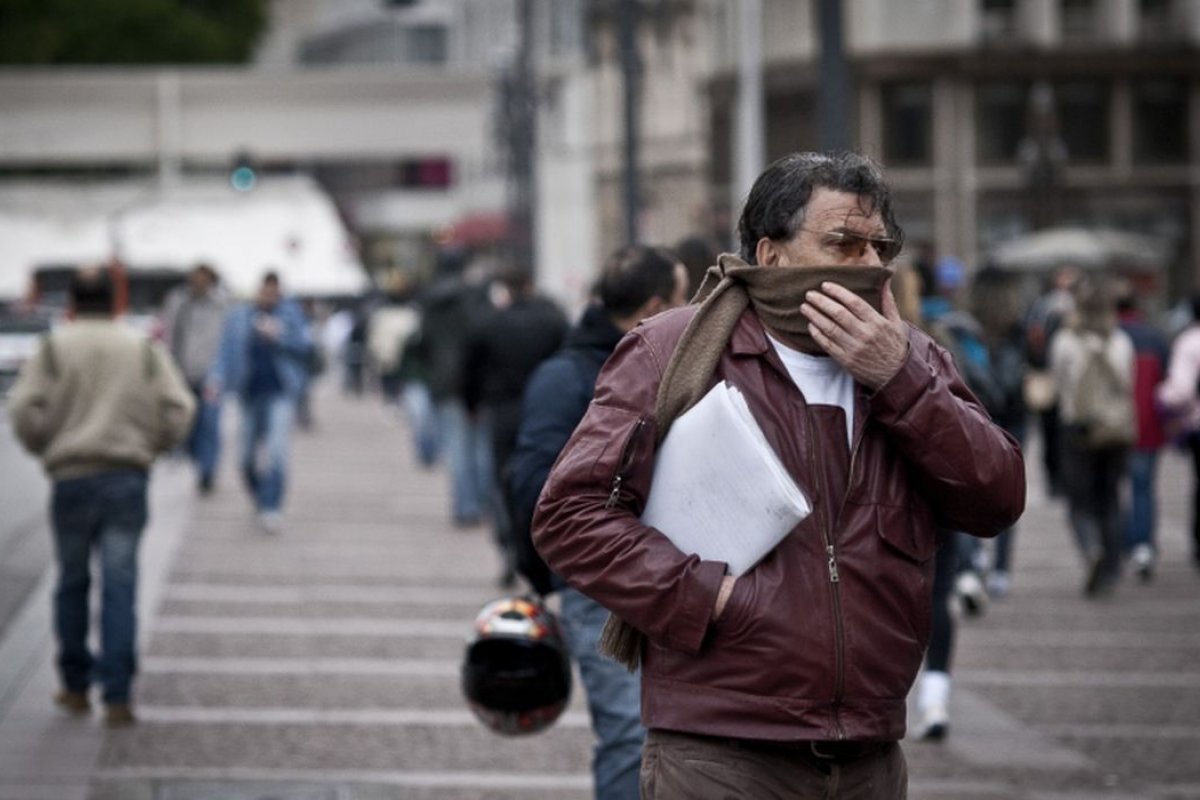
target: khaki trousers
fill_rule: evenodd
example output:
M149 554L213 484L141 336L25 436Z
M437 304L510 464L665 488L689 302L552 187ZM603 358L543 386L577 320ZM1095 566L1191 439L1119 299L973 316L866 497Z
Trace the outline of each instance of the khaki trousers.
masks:
M851 758L823 759L806 746L775 745L651 730L645 741L640 779L642 800L905 800L907 796L907 765L899 743L892 742L870 747L863 755Z

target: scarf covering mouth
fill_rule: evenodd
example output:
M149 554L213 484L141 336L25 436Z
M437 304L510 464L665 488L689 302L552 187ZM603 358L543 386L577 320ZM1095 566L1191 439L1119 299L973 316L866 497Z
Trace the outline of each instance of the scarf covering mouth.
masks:
M883 286L894 270L880 266L766 267L748 264L733 254L721 254L716 265L709 268L692 302L701 306L686 327L667 364L657 393L655 413L656 446L664 439L673 421L705 395L711 376L741 314L751 305L765 326L788 345L809 353L823 352L809 334L808 320L800 310L805 294L827 281L842 285L881 312ZM633 671L639 666L645 635L611 614L599 642L600 651Z

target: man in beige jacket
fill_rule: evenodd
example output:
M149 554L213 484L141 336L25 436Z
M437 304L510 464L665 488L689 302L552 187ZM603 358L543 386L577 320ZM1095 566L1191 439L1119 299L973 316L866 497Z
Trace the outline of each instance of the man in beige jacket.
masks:
M39 457L53 482L51 511L59 573L54 614L62 688L55 701L71 714L86 714L90 709L88 691L93 681L102 685L108 725L132 724L131 682L136 671L136 625L137 547L147 519L147 470L156 456L178 445L189 431L195 403L186 383L166 352L113 318L113 288L107 272L78 272L71 284L72 321L52 333L22 370L9 398L9 412L16 435L28 450ZM102 581L101 654L95 658L88 648L90 565L91 553L97 551Z

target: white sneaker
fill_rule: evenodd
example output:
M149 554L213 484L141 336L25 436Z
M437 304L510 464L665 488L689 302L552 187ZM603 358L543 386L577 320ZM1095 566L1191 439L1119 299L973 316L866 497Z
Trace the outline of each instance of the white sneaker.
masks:
M281 512L277 511L264 511L259 513L258 518L260 527L264 533L274 535L280 533L282 529L283 521Z
M940 741L947 735L949 724L948 704L950 695L951 679L947 673L939 671L927 671L922 674L919 685L916 706L918 721L914 731L914 738L923 741Z
M986 610L988 603L988 597L987 590L978 574L970 569L959 574L955 582L955 592L965 616L974 617L982 616Z
M1131 561L1139 578L1144 582L1148 582L1153 578L1155 563L1155 552L1152 546L1148 544L1140 544L1135 546L1131 554Z

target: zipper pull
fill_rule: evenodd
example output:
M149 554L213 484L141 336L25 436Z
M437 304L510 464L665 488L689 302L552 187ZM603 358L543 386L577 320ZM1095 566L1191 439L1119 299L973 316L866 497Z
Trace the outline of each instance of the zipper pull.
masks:
M606 510L615 506L619 499L620 490L622 481L622 477L619 473L613 479L611 492L605 505Z
M828 566L831 583L838 583L840 579L833 545L829 545L825 548L828 555Z

